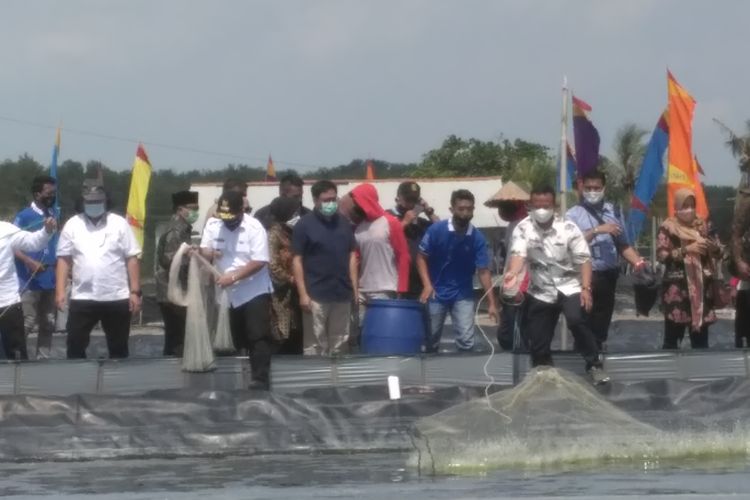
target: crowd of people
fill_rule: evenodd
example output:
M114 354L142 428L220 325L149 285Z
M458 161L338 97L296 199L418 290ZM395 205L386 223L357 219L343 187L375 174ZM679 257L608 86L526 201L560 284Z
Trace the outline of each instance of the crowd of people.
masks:
M170 302L167 290L175 253L185 243L218 270L212 299L228 307L231 335L236 350L250 356L253 385L268 388L271 358L274 354L339 355L355 350L369 302L380 299L408 299L423 302L429 319L424 344L425 353L438 353L446 316L450 315L457 351L474 350L476 312L475 275L483 288L489 318L498 324L497 339L502 350L529 350L533 366L552 365L551 344L560 313L564 317L595 384L609 380L601 363L615 304L615 291L623 259L637 273L651 267L626 237L619 210L606 200L606 176L594 170L579 181L580 201L565 214L556 213L556 192L551 187L537 186L527 194L491 204L508 224L504 247L507 251L498 305L491 272L490 253L485 235L471 223L475 208L474 194L462 188L451 193L449 219L440 220L413 180L400 183L393 208L383 209L375 185L364 183L343 194L333 181L321 180L310 186L314 207L302 206L303 180L292 174L281 179L278 198L253 213L244 181L228 179L217 202L208 210L199 245L194 242L193 228L201 209L196 191L182 191L172 194L174 213L156 245L156 296L164 321L164 356L181 356L185 339L186 307ZM56 184L52 177L36 177L31 185L33 203L19 212L13 224L0 222L0 333L6 358L27 360L26 331L38 331L35 358L49 357L56 308L67 308L67 358L85 358L91 331L100 322L111 358L127 358L131 316L141 308L139 246L125 218L113 213L108 195L99 180L85 180L77 212L57 233ZM687 330L692 348L708 347L708 326L716 319L721 247L695 212L695 193L684 188L674 195L675 215L664 221L658 233L657 259L663 268L662 299L665 320L664 349L677 349ZM738 347L747 334L748 319L737 312ZM187 256L178 268L180 285L187 289ZM741 276L739 301L750 291L750 276Z

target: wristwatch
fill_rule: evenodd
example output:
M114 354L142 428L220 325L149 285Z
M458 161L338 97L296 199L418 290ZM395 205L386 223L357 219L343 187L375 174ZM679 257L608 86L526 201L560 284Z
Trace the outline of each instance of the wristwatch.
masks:
M140 290L131 290L130 293L131 295L135 295L139 297L142 297L142 291Z
M589 292L593 291L592 290L591 286L590 286L581 287L583 288L581 289Z
M430 207L429 207L425 209L424 212L428 217L431 217L434 213L434 208Z

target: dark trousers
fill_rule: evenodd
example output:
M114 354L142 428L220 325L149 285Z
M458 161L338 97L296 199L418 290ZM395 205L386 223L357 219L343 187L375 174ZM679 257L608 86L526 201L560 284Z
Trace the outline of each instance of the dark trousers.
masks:
M271 303L270 294L263 294L237 307L230 308L230 327L235 344L238 339L242 339L249 350L252 380L267 387L269 386L271 357L276 348L271 329Z
M519 339L515 339L517 324L519 329L523 331L520 323L523 318L523 310L525 307L525 301L524 304L516 306L512 305L502 304L502 309L500 315L500 323L497 334L498 342L499 346L505 351L520 350L524 350L528 349L527 342L523 335L519 335Z
M0 309L0 336L2 343L3 350L7 359L28 359L25 334L23 310L20 302Z
M129 354L128 346L131 318L131 313L129 309L129 300L107 301L77 300L71 300L69 308L67 323L67 359L74 359L86 358L86 350L89 344L91 332L99 321L105 334L110 359L111 358L127 358Z
M546 303L527 294L527 303L526 316L523 323L525 335L528 340L533 366L546 365L552 365L551 344L557 323L561 312L565 316L568 326L574 337L577 348L585 360L587 369L593 366L601 366L596 341L588 326L583 308L580 303L580 293L568 296L559 293L556 303Z
M665 328L663 349L678 349L681 342L684 337L686 329L690 329L690 324L675 323L665 319ZM708 348L708 325L704 324L699 331L690 331L689 336L692 349L697 349Z
M746 347L750 347L750 290L738 290L736 297L735 335L735 346L739 348Z
M183 353L186 323L186 316L187 308L167 302L160 302L159 304L163 319L165 335L163 353L164 356L176 356L181 357Z
M615 296L617 280L619 276L619 269L604 271L594 271L592 274L592 294L593 302L592 309L587 318L588 325L596 340L599 351L608 338L608 333L615 305Z

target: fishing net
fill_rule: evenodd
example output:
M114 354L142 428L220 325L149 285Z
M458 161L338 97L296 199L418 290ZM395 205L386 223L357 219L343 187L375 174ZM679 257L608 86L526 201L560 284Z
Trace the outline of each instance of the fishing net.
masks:
M593 389L590 383L568 372L552 368L533 369L518 386L455 406L432 416L420 419L415 425L414 442L416 450L411 463L425 473L471 473L497 468L595 462L620 459L653 451L652 443L659 432L656 428L637 420L607 401Z
M231 334L229 318L229 311L230 305L227 290L221 290L218 302L218 315L213 337L213 347L216 352L225 352L234 351L234 346Z
M183 353L183 370L193 372L202 372L214 369L214 355L211 344L208 325L206 317L206 308L202 290L200 263L207 263L197 252L192 254L189 260L187 292L183 290L178 277L180 267L186 254L190 247L183 242L175 255L171 264L168 288L168 299L175 304L187 307L185 337Z

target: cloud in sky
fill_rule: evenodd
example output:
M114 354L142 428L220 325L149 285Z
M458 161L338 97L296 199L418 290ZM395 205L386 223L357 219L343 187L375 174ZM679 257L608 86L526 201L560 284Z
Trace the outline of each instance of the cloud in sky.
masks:
M601 133L604 153L608 155L618 126L631 121L651 130L666 102L665 72L668 65L697 100L694 147L714 183L736 183L737 169L711 119L716 115L739 130L750 112L746 91L750 86L750 69L744 63L745 20L750 16L750 4L741 1L709 2L694 0L569 0L505 0L271 0L265 1L97 0L6 0L3 5L4 28L0 34L0 61L4 70L0 116L52 124L109 135L239 155L245 161L259 166L270 151L281 168L294 164L333 165L366 155L393 161L416 161L450 133L487 139L521 137L555 147L559 135L560 83L566 74L574 91L594 106L593 118ZM99 159L116 168L128 168L135 152L134 144L64 132L62 157L82 160ZM53 131L0 120L0 157L14 157L25 152L47 162ZM148 151L156 168L218 167L243 160L153 147Z

